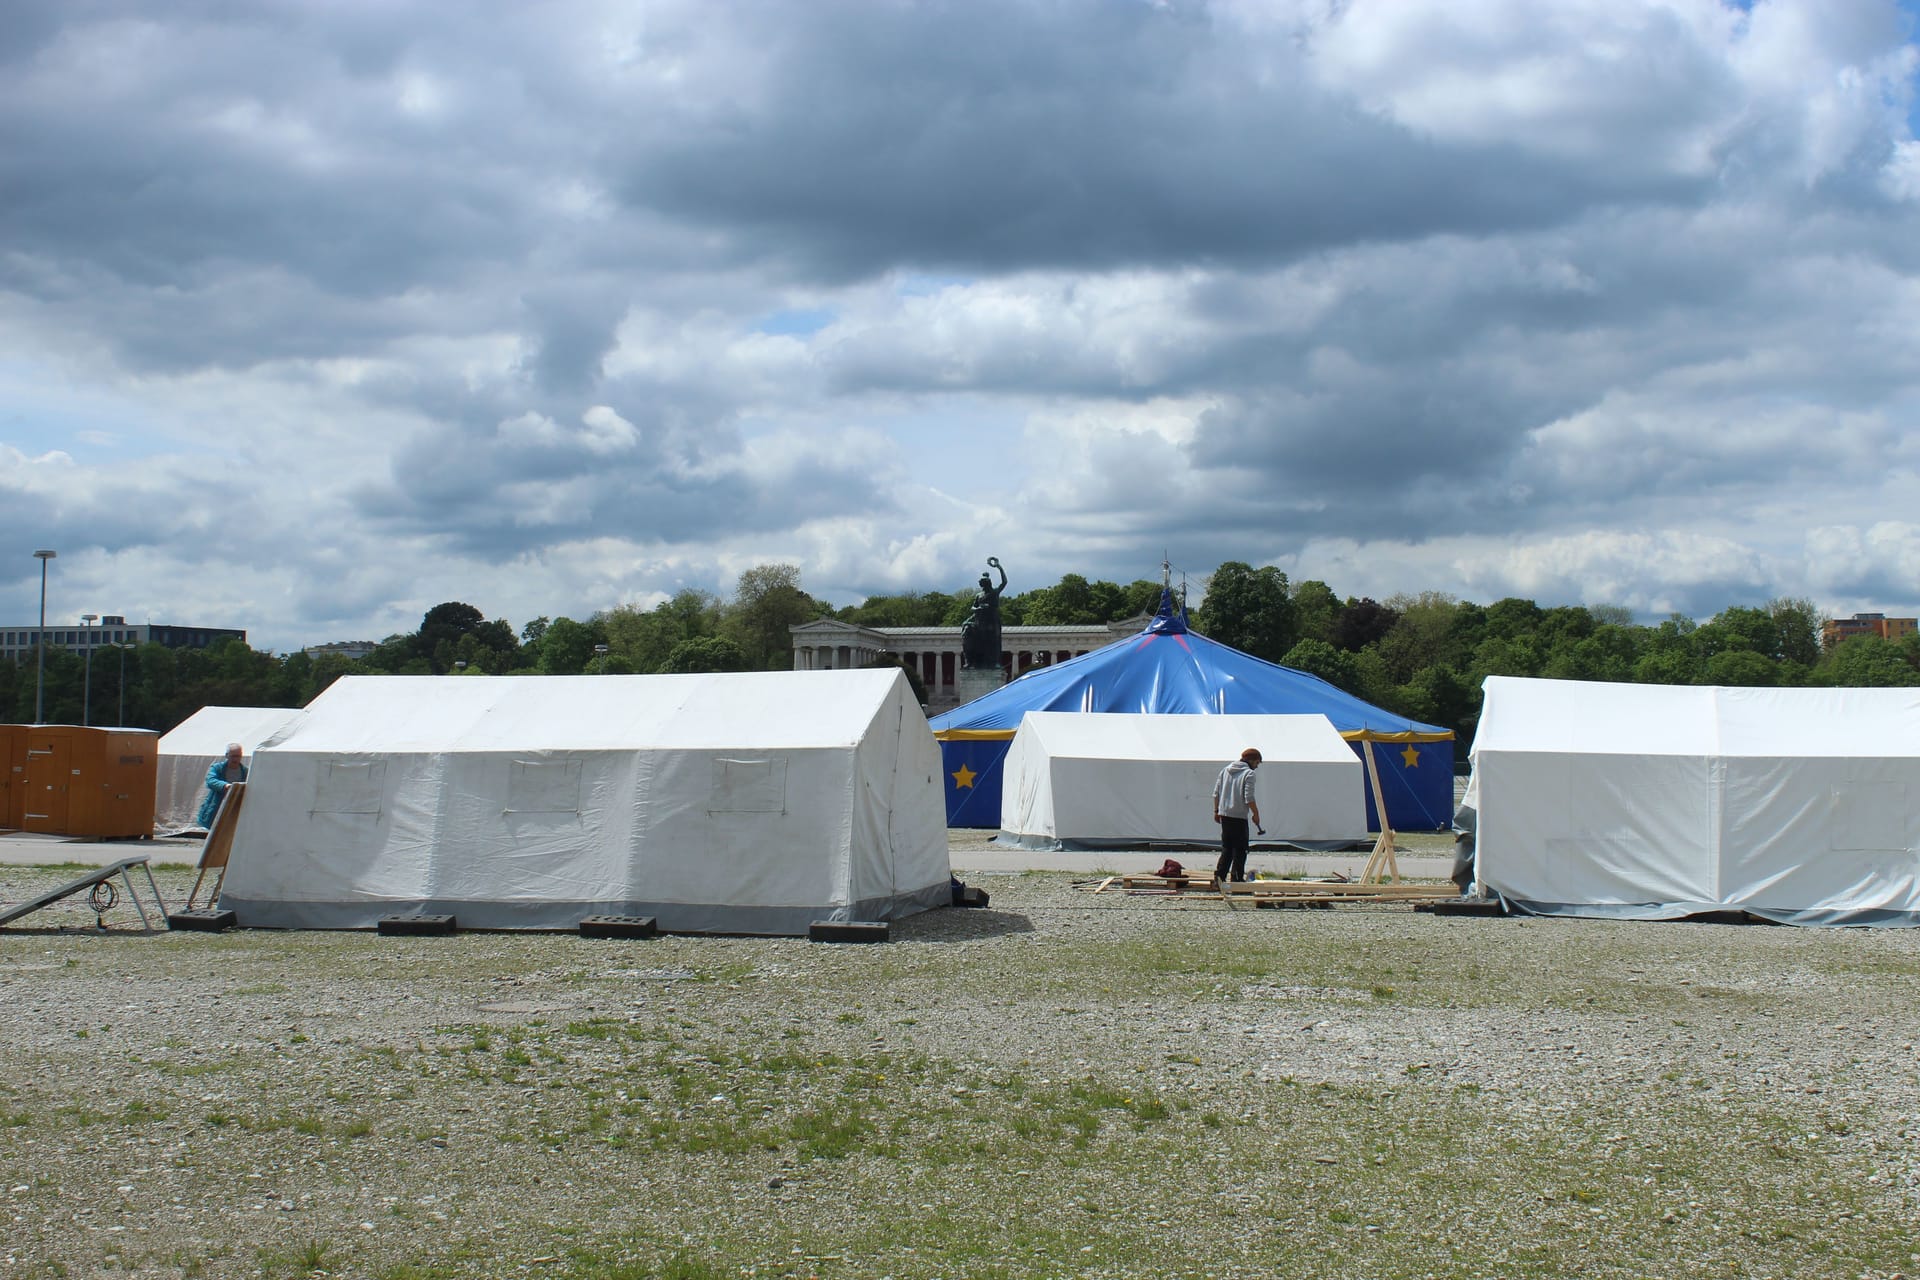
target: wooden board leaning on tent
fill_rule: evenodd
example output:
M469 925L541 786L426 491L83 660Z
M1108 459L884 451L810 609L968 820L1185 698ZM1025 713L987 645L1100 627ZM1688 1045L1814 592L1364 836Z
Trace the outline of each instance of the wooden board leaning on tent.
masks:
M1387 815L1380 778L1371 739L1362 739L1363 758L1375 809L1381 825L1380 834L1360 877L1360 884L1373 884L1388 881L1397 885L1401 879L1395 856L1394 834Z
M217 871L207 902L209 907L217 902L230 856L235 828L245 797L246 783L240 782L227 784L203 845L198 865L199 872L186 904L186 910L192 910L208 871Z

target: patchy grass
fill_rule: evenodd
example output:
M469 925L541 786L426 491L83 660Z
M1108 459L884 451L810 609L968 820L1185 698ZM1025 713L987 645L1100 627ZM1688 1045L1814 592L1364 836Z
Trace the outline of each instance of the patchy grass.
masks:
M631 949L560 936L468 935L416 942L364 934L172 935L122 947L83 937L0 938L7 1009L40 1009L0 1039L0 1183L20 1274L359 1275L401 1280L512 1274L567 1278L1182 1276L1886 1276L1916 1273L1911 1128L1920 1100L1912 1027L1920 1014L1920 939L1902 933L1421 919L1407 912L1261 913L1073 892L1059 874L998 882L993 908L912 920L888 948L827 948L795 940L663 938Z

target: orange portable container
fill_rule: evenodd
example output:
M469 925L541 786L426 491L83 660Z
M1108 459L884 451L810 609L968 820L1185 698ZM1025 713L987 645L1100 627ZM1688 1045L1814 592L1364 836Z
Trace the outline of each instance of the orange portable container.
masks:
M6 726L13 731L0 741L9 751L11 825L25 831L104 838L151 836L157 776L157 734L151 730L53 725Z
M23 825L19 801L24 800L24 746L20 736L25 727L9 723L0 725L0 829L18 829Z

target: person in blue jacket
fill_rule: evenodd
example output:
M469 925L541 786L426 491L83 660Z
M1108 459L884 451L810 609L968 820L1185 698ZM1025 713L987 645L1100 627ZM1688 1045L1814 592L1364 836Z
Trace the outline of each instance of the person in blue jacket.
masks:
M224 758L210 766L206 779L207 793L198 811L197 822L200 827L210 829L228 786L246 780L249 770L243 761L244 751L240 743L228 743Z

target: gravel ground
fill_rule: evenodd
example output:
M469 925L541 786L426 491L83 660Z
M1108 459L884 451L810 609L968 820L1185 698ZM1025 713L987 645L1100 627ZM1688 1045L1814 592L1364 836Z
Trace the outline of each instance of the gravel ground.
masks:
M1437 918L1405 909L1257 910L1208 899L1089 893L1064 872L977 876L990 908L933 912L898 925L891 945L832 947L798 940L676 937L636 943L503 933L398 940L357 933L128 934L98 935L78 902L0 932L0 1275L737 1277L742 1276L1920 1276L1920 931L1818 931L1746 926ZM0 866L0 901L22 901L71 873ZM192 873L160 870L167 899L182 901Z

